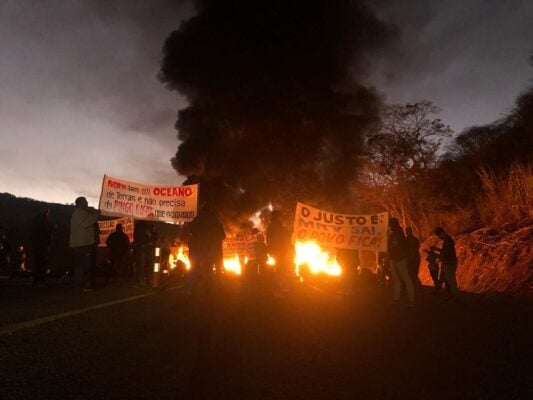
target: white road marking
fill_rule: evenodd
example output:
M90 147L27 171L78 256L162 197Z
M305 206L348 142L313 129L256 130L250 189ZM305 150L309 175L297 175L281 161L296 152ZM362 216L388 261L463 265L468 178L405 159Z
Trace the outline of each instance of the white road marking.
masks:
M112 301L91 306L60 313L23 322L0 327L0 336L4 335L8 335L23 329L31 328L43 324L77 315L91 311L123 303L134 301L146 297L154 295L156 292L151 292L143 294L129 297L118 300Z

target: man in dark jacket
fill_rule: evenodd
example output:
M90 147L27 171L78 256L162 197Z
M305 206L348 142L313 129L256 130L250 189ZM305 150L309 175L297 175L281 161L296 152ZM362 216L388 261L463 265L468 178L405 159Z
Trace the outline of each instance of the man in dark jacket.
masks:
M411 278L416 287L420 287L421 283L418 277L420 264L421 260L420 253L420 242L418 238L414 236L413 231L411 227L407 227L406 230L407 261L408 265L408 271Z
M284 274L289 273L291 262L291 233L282 225L281 215L280 211L276 210L272 212L270 223L267 229L266 236L267 246L269 254L273 256L276 262L276 269Z
M213 268L222 266L222 242L226 237L224 229L210 206L206 204L202 208L198 216L196 216L189 226L190 237L188 242L189 252L191 260L191 270L188 277L186 286L189 291L195 288L201 280L209 285Z
M136 285L140 285L141 286L149 283L147 280L145 283L146 275L146 265L149 258L148 252L150 251L150 243L151 239L146 221L136 221L134 230L133 253L135 268L134 272Z
M405 284L406 289L409 300L409 305L414 305L415 296L413 283L408 271L407 264L407 256L408 258L406 239L397 219L391 218L389 222L390 233L388 241L388 254L390 262L391 277L393 285L393 299L394 303L398 302L401 294L401 281Z
M449 298L457 297L457 283L456 279L457 259L455 248L455 244L451 236L447 234L443 228L439 227L435 229L435 235L442 240L442 247L436 249L437 252L441 261L441 268L444 275L444 280Z
M36 215L32 222L31 239L31 245L33 256L33 285L44 286L46 279L46 274L50 244L52 239L52 227L49 221L49 208L45 207L38 215Z
M110 267L106 276L106 283L113 275L122 276L126 270L129 254L129 241L128 236L124 233L122 224L117 224L115 231L108 236L106 243L109 251Z

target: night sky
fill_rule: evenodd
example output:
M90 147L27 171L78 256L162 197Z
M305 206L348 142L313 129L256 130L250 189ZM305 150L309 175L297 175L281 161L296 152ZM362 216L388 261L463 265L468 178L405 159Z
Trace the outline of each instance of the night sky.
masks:
M70 203L79 195L85 195L95 206L103 174L145 183L176 185L183 181L170 166L170 159L175 153L178 144L174 127L177 111L187 103L177 93L167 90L157 78L164 40L182 21L195 13L188 2L148 1L52 0L48 1L0 0L0 166L0 191L53 202ZM374 2L379 17L396 26L396 39L368 61L367 85L374 85L388 102L407 102L425 99L432 100L443 109L441 118L457 132L474 124L488 123L501 117L510 109L517 94L532 83L533 68L528 61L533 51L533 3L527 0L501 1L494 0L448 1L395 0Z

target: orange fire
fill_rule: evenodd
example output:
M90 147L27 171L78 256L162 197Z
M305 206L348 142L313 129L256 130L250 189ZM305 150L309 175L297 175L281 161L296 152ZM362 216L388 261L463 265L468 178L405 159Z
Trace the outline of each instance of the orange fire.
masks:
M301 269L306 268L314 275L323 274L334 276L339 276L342 274L342 270L335 257L324 250L315 242L311 241L301 242L296 240L295 245L295 261L296 275L301 276Z
M234 273L238 275L242 275L242 265L240 259L238 255L234 256L236 257L230 258L224 258L223 262L224 268L226 272ZM247 261L245 258L245 262Z
M186 270L190 270L191 266L189 256L189 252L187 247L182 245L183 246L175 247L171 248L171 251L169 255L168 262L171 269L175 269L179 261L185 265Z

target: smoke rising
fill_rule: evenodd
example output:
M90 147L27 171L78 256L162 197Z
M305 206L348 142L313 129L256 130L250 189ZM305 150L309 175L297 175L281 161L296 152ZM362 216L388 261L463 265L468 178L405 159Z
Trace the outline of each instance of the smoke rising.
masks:
M201 182L203 199L223 206L227 217L231 218L250 213L271 201L277 206L293 207L295 200L341 206L348 195L348 182L354 177L362 134L377 121L380 102L374 91L360 84L357 77L363 71L367 54L386 42L390 30L360 1L264 1L260 2L240 1L225 2L204 0L196 2L197 14L170 35L165 42L160 78L168 87L185 95L190 105L179 112L176 126L181 143L172 164L178 172L188 177L189 182Z

